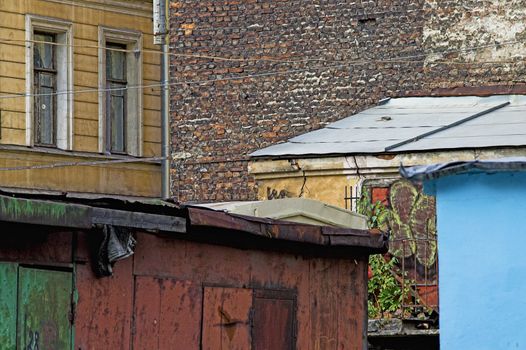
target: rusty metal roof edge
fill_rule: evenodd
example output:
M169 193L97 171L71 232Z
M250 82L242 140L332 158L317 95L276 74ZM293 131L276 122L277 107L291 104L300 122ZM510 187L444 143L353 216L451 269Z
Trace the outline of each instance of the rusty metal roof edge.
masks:
M188 205L186 207L188 211L188 218L190 227L212 227L228 229L239 231L270 239L283 240L301 243L313 244L328 247L332 246L369 249L371 253L375 253L384 252L387 248L387 236L382 234L375 235L366 230L351 229L312 225L292 222L247 216L236 214L232 214L207 208Z

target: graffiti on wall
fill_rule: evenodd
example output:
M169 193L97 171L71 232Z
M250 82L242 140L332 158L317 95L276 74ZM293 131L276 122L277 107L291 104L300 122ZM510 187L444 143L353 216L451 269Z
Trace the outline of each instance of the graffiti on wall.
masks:
M436 224L436 209L435 198L424 194L410 182L405 180L398 180L391 185L389 193L389 200L391 213L389 223L391 231L390 248L390 253L399 258L407 258L414 255L417 261L422 265L429 267L435 263L437 255L437 248L436 239L437 235Z

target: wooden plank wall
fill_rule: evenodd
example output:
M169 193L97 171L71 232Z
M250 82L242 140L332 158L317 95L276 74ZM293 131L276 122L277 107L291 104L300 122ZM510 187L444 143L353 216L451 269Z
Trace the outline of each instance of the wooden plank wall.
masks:
M92 273L92 259L87 250L95 246L89 242L94 232L78 235L76 254L66 247L74 242L63 233L52 233L36 244L6 244L6 249L0 249L0 261L18 261L22 264L37 258L39 267L60 264L75 259L78 298L75 315L75 349L83 350L102 349L218 349L222 348L259 349L258 345L265 344L261 337L252 338L252 334L261 330L251 328L254 323L283 316L273 327L261 327L267 330L286 325L293 302L296 336L294 349L311 350L332 349L348 349L363 350L365 342L366 308L366 259L358 257L345 260L335 259L307 258L290 254L239 249L159 237L149 234L138 234L136 251L133 257L115 263L113 276L99 279ZM270 304L258 308L257 297L269 299ZM275 310L270 316L263 314L254 316L253 311ZM0 313L8 308L0 297ZM5 278L0 270L0 281ZM286 341L273 343L291 344Z

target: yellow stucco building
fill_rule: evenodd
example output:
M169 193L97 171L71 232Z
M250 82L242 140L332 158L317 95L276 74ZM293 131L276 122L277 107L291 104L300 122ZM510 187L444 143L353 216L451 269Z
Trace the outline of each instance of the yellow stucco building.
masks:
M160 194L160 166L157 158L161 154L160 107L160 47L153 44L152 25L152 1L132 0L0 0L0 187L90 193L155 197Z

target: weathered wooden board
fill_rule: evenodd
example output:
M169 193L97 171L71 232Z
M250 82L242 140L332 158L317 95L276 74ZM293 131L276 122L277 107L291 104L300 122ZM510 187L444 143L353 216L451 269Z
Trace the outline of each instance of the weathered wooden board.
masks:
M209 350L220 350L224 349L237 350L244 350L251 349L250 322L250 315L252 303L252 290L248 289L237 288L205 287L204 290L203 311L202 348Z
M199 349L200 343L201 309L201 288L187 281L178 281L168 278L158 278L146 276L137 276L135 282L135 294L133 340L133 350L152 349L167 350L182 347L189 350L194 349Z
M16 327L17 289L17 263L0 263L0 344L2 344L2 348L8 350L16 350Z
M60 349L70 349L72 328L69 318L71 310L72 276L71 272L49 270L19 267L17 345L17 349L39 349L43 350Z
M77 279L78 301L76 311L75 348L85 350L111 349L120 350L130 350L130 335L133 306L133 284L132 269L133 259L125 259L116 263L111 277L97 279L90 265L77 265Z

